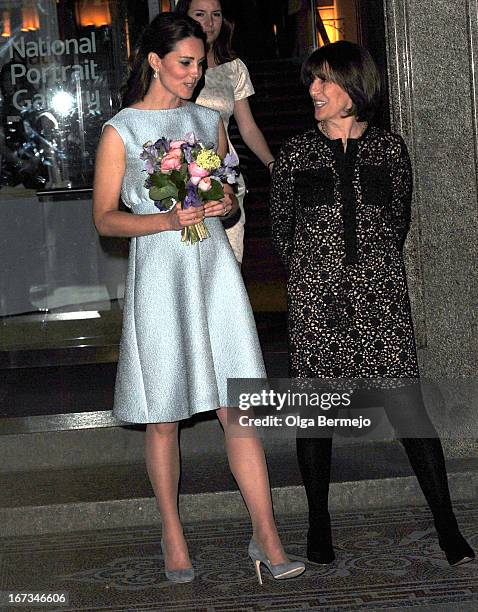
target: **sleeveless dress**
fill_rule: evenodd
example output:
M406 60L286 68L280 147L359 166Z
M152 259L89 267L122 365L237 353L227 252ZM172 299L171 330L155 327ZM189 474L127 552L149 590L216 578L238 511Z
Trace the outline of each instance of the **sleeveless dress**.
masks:
M240 59L236 59L207 69L205 73L205 85L196 100L197 104L219 111L227 134L230 118L234 111L235 102L251 96L255 93L247 67ZM243 175L238 176L238 192L236 193L241 211L241 216L238 222L226 231L227 236L237 260L241 264L243 257L243 250L245 215L243 203L246 190ZM228 137L229 147L230 152L234 152L234 148Z
M116 383L113 415L121 420L134 423L172 422L185 419L194 414L227 405L227 378L264 377L265 371L252 311L239 269L219 218L214 217L204 220L211 236L202 242L191 245L182 244L180 231L167 231L131 239L126 283L122 333ZM144 187L143 161L139 158L144 142L162 137L179 140L192 130L203 143L217 143L219 112L190 103L176 109L159 110L123 109L105 124L113 127L123 140L126 152L126 167L121 192L122 199L134 214L160 214Z

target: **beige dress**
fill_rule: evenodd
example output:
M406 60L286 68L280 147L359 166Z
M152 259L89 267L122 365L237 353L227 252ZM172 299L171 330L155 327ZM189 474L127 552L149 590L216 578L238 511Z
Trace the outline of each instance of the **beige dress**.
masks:
M254 94L254 90L247 67L238 57L229 62L207 69L205 76L205 85L196 101L196 103L219 111L227 133L230 118L234 111L235 102L248 97ZM242 173L238 178L238 190L237 195L241 212L240 220L232 227L225 231L237 259L241 264L243 256L243 247L245 216L243 202L246 190ZM228 135L229 151L234 151Z

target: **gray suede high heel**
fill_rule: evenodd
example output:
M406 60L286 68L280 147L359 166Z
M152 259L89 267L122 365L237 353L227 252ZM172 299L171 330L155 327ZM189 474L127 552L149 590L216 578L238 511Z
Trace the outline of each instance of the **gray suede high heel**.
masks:
M167 570L165 566L165 572L166 578L172 582L177 583L185 583L193 581L195 577L195 572L193 567L174 570ZM163 555L164 560L165 558L165 549L164 544L161 538L161 548Z
M305 567L304 563L297 561L293 561L285 563L275 564L271 564L264 552L254 539L251 538L248 549L249 556L254 563L259 584L262 584L262 580L260 566L262 562L265 565L273 577L274 579L281 580L295 577L300 575L305 571Z

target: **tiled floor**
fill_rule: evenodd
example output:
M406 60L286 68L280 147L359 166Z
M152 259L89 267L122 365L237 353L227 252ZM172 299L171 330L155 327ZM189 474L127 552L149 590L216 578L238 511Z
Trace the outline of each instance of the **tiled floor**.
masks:
M325 567L308 564L305 575L289 581L275 581L264 571L264 586L259 586L246 552L251 527L245 520L189 525L185 529L197 575L195 582L184 585L174 585L165 579L159 545L161 531L158 527L79 532L69 534L5 539L1 541L0 590L33 591L69 591L70 607L44 609L183 612L194 611L212 612L320 610L324 611L367 610L397 610L411 607L415 610L478 610L478 562L450 569L438 547L426 508L409 508L370 512L354 512L333 516L337 561ZM279 528L289 554L300 556L304 554L305 517L299 516L279 520ZM463 503L456 506L458 518L466 535L474 546L478 548L478 509L475 503Z

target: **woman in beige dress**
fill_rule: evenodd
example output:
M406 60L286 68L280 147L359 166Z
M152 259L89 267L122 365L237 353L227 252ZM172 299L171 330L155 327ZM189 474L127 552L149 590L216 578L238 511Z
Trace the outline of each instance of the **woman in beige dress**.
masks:
M179 0L175 9L176 13L182 16L187 15L200 23L207 36L208 51L207 56L207 69L205 75L205 85L199 93L196 103L219 111L227 133L230 117L234 115L242 139L249 148L271 172L274 162L274 158L261 131L255 121L247 98L255 93L247 67L233 52L230 45L232 26L223 16L220 0ZM225 230L237 260L241 264L243 257L243 247L245 216L243 202L246 189L242 173L238 178L238 189L237 196L241 212L239 222ZM235 150L229 140L230 153Z

